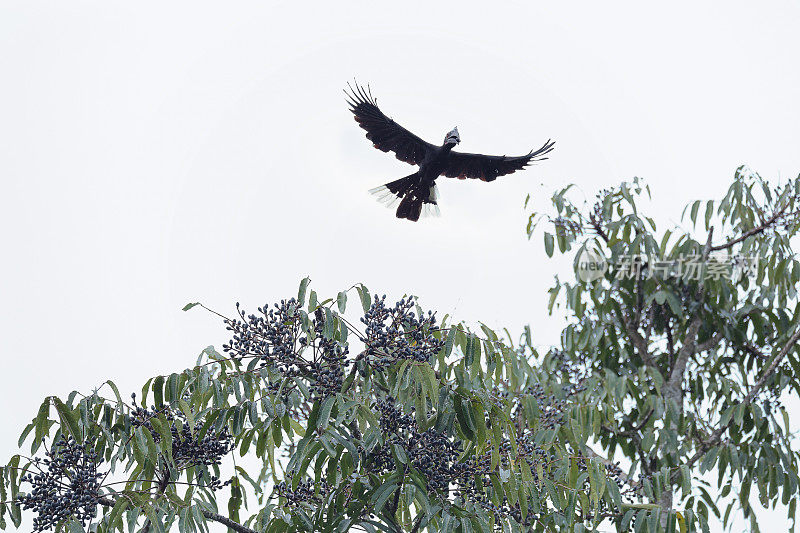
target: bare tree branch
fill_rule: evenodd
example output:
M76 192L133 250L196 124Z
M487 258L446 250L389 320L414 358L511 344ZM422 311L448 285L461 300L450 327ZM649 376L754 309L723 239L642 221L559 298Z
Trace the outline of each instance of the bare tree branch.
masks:
M634 325L624 314L620 309L619 318L621 324L624 328L634 347L645 364L649 366L654 366L655 364L654 357L649 353L648 344L644 337L643 338Z
M224 516L205 510L201 511L205 518L222 524L239 533L257 533L256 531L234 521Z
M777 222L785 213L789 205L788 202L784 207L774 212L770 218L758 226L745 231L742 235L723 244L715 246L711 246L711 251L717 251L729 248L751 236L764 232Z
M717 332L709 339L702 343L697 344L695 351L697 353L701 353L709 350L715 347L719 344L723 337L723 332Z
M684 411L684 400L683 381L688 361L697 351L697 336L703 321L701 313L702 307L698 306L695 316L690 321L685 333L683 343L675 358L667 380L662 390L666 400L675 404L679 410L681 416ZM661 521L661 526L665 527L669 518L669 514L673 506L673 489L672 485L678 478L670 476L671 483L668 489L662 491L658 503L662 510ZM702 258L703 262L707 261L711 251L714 228L713 226L709 228L706 244L703 249ZM697 303L703 303L705 290L704 279L700 279L696 296ZM673 421L671 426L675 427L677 423Z
M800 327L798 327L791 336L781 350L775 357L746 395L740 405L746 405L750 404L777 369L791 350L800 340ZM687 466L691 466L703 457L706 452L721 441L721 436L733 422L733 418L725 424L719 427L712 433L707 441L699 447L695 454L686 462ZM671 478L676 479L679 472L674 472Z
M698 331L702 324L702 319L700 315L696 315L691 321L686 331L684 342L677 354L675 361L665 388L670 392L679 392L680 390L687 363L690 357L695 353L696 347L696 339Z

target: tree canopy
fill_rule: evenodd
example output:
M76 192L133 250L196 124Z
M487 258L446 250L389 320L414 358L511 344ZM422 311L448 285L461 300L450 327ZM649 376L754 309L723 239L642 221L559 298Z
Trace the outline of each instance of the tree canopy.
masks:
M727 524L737 509L749 520L753 531L758 531L757 517L751 506L752 487L763 506L786 505L789 517L794 521L798 486L798 459L789 417L780 400L783 391L800 392L797 340L800 336L797 293L800 266L791 245L798 232L800 179L773 186L745 167L740 167L722 200L695 201L684 209L683 220L691 229L671 228L658 232L656 222L638 209L637 202L650 191L639 179L600 193L594 205L579 207L568 200L566 188L553 197L557 214L554 232L543 234L547 255L577 248L576 269L584 251L593 252L615 267L594 283L556 282L550 293L550 308L562 301L569 323L560 335L566 358L580 362L601 384L593 398L601 431L592 434L603 454L624 456L638 477L635 481L645 500L659 504L661 528L687 530L698 524L704 531L712 514ZM529 236L543 217L532 214L529 225ZM727 502L723 509L718 508L719 495Z
M205 348L191 368L148 380L137 394L123 394L110 379L95 391L46 398L18 441L23 452L9 459L0 474L0 527L21 526L23 513L30 513L35 531L207 531L223 527L236 532L354 531L465 533L494 531L707 531L714 516L728 524L734 513L741 513L758 529L750 492L764 505L785 504L793 520L798 490L798 455L781 394L799 391L797 286L800 268L790 243L797 233L800 179L774 186L742 167L722 200L692 203L684 213L688 229L657 230L656 222L640 211L649 189L638 179L601 192L593 204L574 205L566 188L553 196L554 214L530 214L529 236L542 224L546 254L575 253L576 280L556 280L549 294L549 310L566 314L560 344L546 351L535 348L530 327L520 337L482 325L472 327L422 309L413 295L390 301L358 284L330 299L321 299L304 278L296 295L248 312L237 304L234 316L218 315L231 336L225 346ZM184 307L216 313L197 302Z

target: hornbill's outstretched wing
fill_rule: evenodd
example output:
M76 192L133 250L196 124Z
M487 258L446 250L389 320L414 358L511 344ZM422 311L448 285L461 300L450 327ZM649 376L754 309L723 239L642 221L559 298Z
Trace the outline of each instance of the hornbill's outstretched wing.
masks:
M542 147L523 156L514 157L502 156L490 156L481 154L450 152L446 168L442 174L447 177L479 179L486 181L493 181L499 176L509 174L522 169L530 163L547 159L544 155L550 152L554 146L554 141L549 140Z
M355 89L348 83L351 93L344 92L349 98L348 102L356 120L363 129L367 131L366 137L373 142L374 147L386 152L391 151L396 154L397 159L413 165L420 165L428 152L436 149L436 147L428 143L401 126L385 115L378 107L369 90L356 85Z

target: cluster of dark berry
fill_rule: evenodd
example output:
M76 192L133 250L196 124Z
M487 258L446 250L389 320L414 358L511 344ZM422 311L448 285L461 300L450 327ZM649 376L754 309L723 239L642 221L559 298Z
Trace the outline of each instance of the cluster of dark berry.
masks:
M445 435L433 429L421 433L414 432L408 442L409 449L408 453L411 464L423 477L426 481L428 490L447 493L451 482L458 473L457 461L461 450L460 442L453 441Z
M772 391L771 395L761 401L762 410L763 409L767 416L774 414L774 411L781 411L785 408L780 398L780 394L776 391Z
M640 482L637 488L627 482L627 477L619 465L619 463L611 463L604 466L606 478L614 482L619 489L621 494L626 500L631 501L639 494L641 483L645 477L640 475ZM587 521L591 521L597 518L607 518L619 515L617 511L611 508L606 501L601 500L598 509L592 512L585 512L582 518ZM575 453L572 459L576 461L577 467L582 471L586 471L588 468L589 459L579 451ZM590 489L590 483L587 477L583 488L587 493Z
M396 404L392 397L388 397L379 401L375 404L375 408L379 411L379 424L383 432L388 435L395 434L402 430L407 430L413 426L415 422L411 414L403 415L402 411Z
M540 414L539 421L542 428L547 429L554 429L561 425L566 411L569 409L570 405L566 398L558 398L552 394L546 392L542 384L537 384L526 388L523 392L523 396L531 396L536 400ZM522 396L517 396L513 398L514 405L513 410L513 420L518 421L524 421L525 417L523 413L524 407L521 401ZM524 423L517 429L521 431L527 424Z
M429 310L427 315L417 316L413 309L416 304L414 297L403 298L397 302L393 308L388 308L385 303L386 296L379 297L376 295L370 307L361 320L366 326L365 333L366 355L371 366L376 369L383 369L401 360L410 360L420 362L426 362L439 353L445 343L434 335L438 332L435 314Z
M456 486L455 496L463 502L471 502L480 506L494 517L499 525L501 518L513 517L518 523L523 524L519 505L511 506L504 495L498 495L501 500L499 505L495 505L490 494L494 489L489 476L491 469L491 452L479 457L472 456L461 462L453 465L453 475ZM503 466L508 466L505 460Z
M562 217L556 217L553 221L555 227L565 232L574 236L582 235L583 229L581 224L568 218Z
M781 399L783 389L778 385L780 381L780 373L776 373L775 385L764 387L756 397L755 402L759 403L768 417L776 412L785 408ZM773 355L773 351L769 346L759 347L749 342L743 342L734 344L734 349L742 352L757 360L765 360L770 359ZM783 369L788 375L792 373L791 369L786 368L786 363Z
M276 485L275 488L278 496L285 499L288 506L295 506L304 503L321 503L329 491L328 485L325 481L321 481L319 485L319 491L317 492L314 482L309 480L299 482L297 487L293 490L290 485L283 481Z
M397 443L406 448L403 444L410 434L416 430L415 420L409 415L403 415L401 408L397 406L394 398L389 397L379 400L373 407L379 412L379 425L384 435L385 442L373 450L367 457L368 468L372 473L382 473L394 469L394 462L391 451L392 444Z
M411 436L403 439L395 437L375 449L368 457L368 469L374 473L383 473L394 469L394 462L391 452L391 445L399 445L407 456L409 466L414 468L425 481L427 490L447 495L450 489L450 484L470 477L469 468L471 463L458 463L457 459L461 451L460 442L454 442L444 434L440 433L433 429L422 432L413 431Z
M326 398L331 395L335 394L341 390L344 380L344 362L337 364L311 363L314 371L311 389L315 397L320 398Z
M315 312L314 329L316 334L315 361L312 365L312 390L317 397L325 398L340 391L343 385L345 372L351 361L346 359L350 349L335 340L323 336L324 322L324 314L320 308ZM304 344L309 343L305 337L300 340Z
M537 518L532 512L524 516L518 503L511 505L504 495L498 495L501 504L497 505L492 501L493 486L489 475L493 472L491 450L480 456L471 455L461 459L462 451L461 443L433 429L420 432L413 416L402 414L401 409L391 397L376 403L374 407L380 412L379 421L386 442L368 455L367 463L369 471L380 474L393 470L396 466L392 454L392 446L399 446L408 458L408 464L415 469L426 482L429 491L448 501L452 495L459 504L470 502L479 505L498 519L510 518L524 527L532 526ZM532 433L520 434L517 440L519 456L527 460L536 481L539 463L545 465L557 459L552 451L548 452L536 442ZM500 469L512 470L508 458L511 454L511 442L507 439L500 444Z
M395 445L402 448L408 459L408 463L426 480L427 488L433 492L447 493L451 483L460 477L466 477L463 464L457 462L461 451L461 442L453 440L446 435L435 430L420 431L413 417L409 414L404 415L393 399L391 397L377 402L375 407L380 412L379 421L380 426L385 435L385 443L372 452L368 458L369 468L376 473L387 472L395 467L390 448Z
M237 302L236 307L240 318L226 320L227 330L234 332L231 341L223 346L225 352L236 358L251 357L260 357L260 366L275 366L282 374L291 374L296 372L296 343L300 327L300 317L298 313L298 302L292 298L276 304L271 308L267 305L258 308L258 315L254 314L246 315Z
M566 413L575 402L575 396L586 390L590 371L582 361L576 361L568 356L565 352L553 351L550 355L553 375L560 375L561 387L555 386L555 390L540 382L525 388L520 395L506 391L496 391L497 395L508 399L513 403L512 419L518 422L525 422L524 409L522 401L523 397L533 397L536 401L540 415L539 422L544 429L554 429L562 424ZM526 424L516 428L521 431Z
M231 484L233 480L233 478L223 482L217 476L206 473L200 471L197 475L198 482L205 488L210 490L215 491L222 489L222 488Z
M161 441L161 434L153 428L151 420L162 414L170 426L170 431L172 435L172 456L175 463L179 468L203 465L207 466L220 464L223 457L233 449L233 439L226 426L219 431L213 433L209 431L201 437L203 423L197 420L192 432L184 414L165 405L158 409L154 408L150 409L134 405L134 409L130 413L131 426L136 427L144 427L150 431L156 444ZM210 487L215 484L211 479Z
M272 306L258 307L258 314L247 314L236 304L240 319L226 320L227 329L233 332L232 340L222 348L234 358L254 357L259 359L259 366L270 368L282 376L291 377L300 376L310 381L310 387L315 396L324 398L341 390L346 370L351 363L347 358L349 352L348 347L337 341L324 335L325 323L325 314L322 308L316 308L311 321L311 328L306 335L301 327L301 314L298 309L298 302L293 297ZM304 359L301 354L308 349L313 353L313 360Z
M100 479L104 476L96 471L102 460L91 448L91 442L81 446L72 439L61 437L46 453L46 458L34 458L31 467L37 469L38 473L27 473L21 480L32 485L31 492L18 497L22 509L32 509L36 514L33 520L33 529L37 532L52 529L70 519L78 520L84 525L96 516L96 508L100 493Z
M492 457L490 451L480 456L471 456L463 462L455 464L454 477L457 482L456 495L463 501L470 501L480 506L487 512L494 516L498 529L502 529L502 521L511 518L526 530L534 524L539 516L529 511L524 517L519 502L512 505L504 494L496 494L500 504L494 503L493 493L494 489L490 479ZM539 484L538 466L542 464L545 472L550 470L549 465L558 459L554 452L545 450L536 440L532 432L518 434L516 441L519 458L526 461L533 476L534 483ZM504 439L499 445L500 460L499 469L515 476L508 459L512 453L512 447L509 439Z
M555 350L551 352L551 356L556 365L555 370L562 375L562 389L568 398L586 390L586 382L589 378L590 370L586 362L581 360L577 361L565 352L560 350Z
M394 470L394 461L392 456L390 444L384 442L384 444L377 446L367 455L367 468L369 472L379 474Z
M505 495L499 505L495 505L493 502L489 501L482 502L483 508L494 516L496 524L496 530L503 531L502 518L511 518L526 530L533 526L538 517L537 515L529 511L527 515L523 518L521 508L518 502L511 505Z
M640 483L635 486L633 486L629 483L626 475L619 465L619 461L614 463L605 465L605 469L607 478L614 482L620 490L622 496L631 499L638 495L641 491L642 484Z
M556 460L556 456L552 450L547 450L540 445L535 439L534 433L528 432L524 432L517 436L516 442L519 456L527 462L535 481L539 482L538 475L538 465L543 465L546 470L548 464ZM501 457L505 458L512 452L509 440L504 440L500 447Z

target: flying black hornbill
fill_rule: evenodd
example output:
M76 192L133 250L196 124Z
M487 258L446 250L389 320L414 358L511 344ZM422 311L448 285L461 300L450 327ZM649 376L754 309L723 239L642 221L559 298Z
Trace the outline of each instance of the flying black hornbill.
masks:
M457 127L447 133L441 147L430 144L393 121L380 110L368 87L364 88L356 84L355 88L348 83L349 93L345 90L351 110L360 126L367 132L366 137L373 142L373 146L385 152L392 151L399 160L420 167L415 173L370 190L380 201L393 205L396 200L401 200L396 212L398 218L417 221L425 206L426 213L439 214L435 181L440 176L463 179L480 179L487 182L522 169L530 163L547 159L544 155L553 149L554 141L549 140L539 149L519 157L496 156L456 152L451 149L461 141Z

